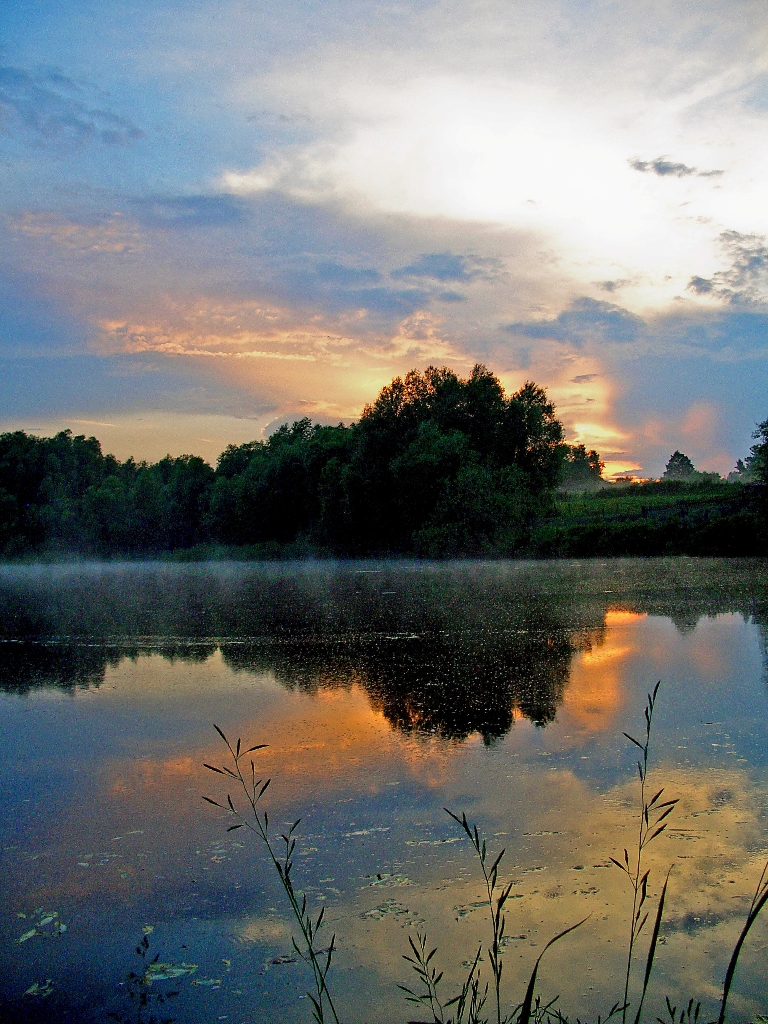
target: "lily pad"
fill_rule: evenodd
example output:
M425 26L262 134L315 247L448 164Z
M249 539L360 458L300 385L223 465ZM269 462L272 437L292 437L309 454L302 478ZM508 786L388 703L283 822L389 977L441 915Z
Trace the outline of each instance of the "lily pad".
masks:
M388 916L401 917L405 916L409 914L409 909L393 899L390 899L361 915L366 919L381 920Z
M48 997L54 991L54 986L51 979L47 979L42 982L35 982L25 991L24 995L26 996L44 998Z
M148 965L142 977L143 984L150 985L155 981L174 979L183 976L193 974L197 969L198 965L185 963L177 964L160 962L156 962Z
M372 887L384 886L385 887L395 887L410 886L414 884L407 876L398 873L394 874L388 873L380 873L368 884Z

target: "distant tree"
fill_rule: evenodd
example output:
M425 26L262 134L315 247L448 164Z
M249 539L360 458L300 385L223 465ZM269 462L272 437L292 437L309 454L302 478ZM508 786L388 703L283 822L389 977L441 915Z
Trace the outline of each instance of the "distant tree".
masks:
M761 483L768 485L768 419L758 425L752 436L759 442L751 448L746 467L748 472Z
M153 464L103 455L98 440L65 432L43 439L20 432L0 435L0 552L8 555L53 548L99 554L151 552L188 548L211 539L227 544L291 544L300 540L346 555L413 551L427 554L512 553L523 545L533 519L548 509L565 460L598 478L602 467L597 453L564 444L562 426L544 389L530 381L508 398L495 374L478 364L465 380L444 366L395 378L352 426L324 426L305 418L279 428L269 438L226 448L214 470L196 455L168 456Z
M666 466L662 479L667 480L684 480L696 478L696 471L694 465L689 457L677 450L671 456Z
M568 446L562 466L561 485L569 489L588 489L598 487L602 480L602 473L605 465L598 453L594 450L587 451L584 444Z
M323 426L305 418L290 425L283 425L265 441L250 442L239 447L229 446L219 459L211 499L211 529L218 540L232 544L253 544L267 541L290 542L300 536L321 535L326 526L333 536L344 533L343 494L336 484L348 459L353 440L350 428Z
M728 474L727 479L728 483L737 483L746 484L757 483L758 479L756 475L749 466L750 459L748 456L746 464L743 459L738 459L736 463L735 469Z

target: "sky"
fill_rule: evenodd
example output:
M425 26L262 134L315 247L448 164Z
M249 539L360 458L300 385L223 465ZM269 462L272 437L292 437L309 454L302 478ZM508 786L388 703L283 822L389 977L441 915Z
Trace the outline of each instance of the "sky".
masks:
M396 374L445 364L464 376L480 361L512 392L530 378L548 389L571 441L600 451L610 474L659 475L675 448L689 454L697 468L727 473L748 452L756 423L768 417L768 11L763 0L273 0L269 3L238 0L0 0L0 429L93 434L121 459L196 453L213 462L226 445L253 440L296 418L351 422Z

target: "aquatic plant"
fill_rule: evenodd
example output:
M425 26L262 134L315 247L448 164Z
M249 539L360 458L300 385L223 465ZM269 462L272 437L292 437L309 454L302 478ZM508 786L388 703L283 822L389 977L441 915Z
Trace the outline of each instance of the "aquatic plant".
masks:
M566 1022L567 1018L560 1014L553 1015L551 1011L555 1000L543 1006L535 993L538 971L544 955L555 943L584 924L590 915L563 930L549 940L535 962L522 1003L518 1004L510 1014L502 1015L501 998L501 982L503 971L502 950L506 924L506 907L513 884L499 885L498 878L499 867L506 852L503 848L491 862L488 853L487 842L475 824L471 824L463 813L460 817L445 807L446 812L465 832L478 859L486 887L486 901L490 914L491 941L487 949L494 987L496 1024L541 1024L551 1016L558 1021ZM426 933L417 932L417 943L408 938L414 956L403 956L415 972L422 987L422 992L415 992L403 985L398 986L405 992L409 1001L428 1005L433 1015L433 1024L487 1024L487 1020L479 1018L489 992L487 983L481 996L479 967L483 946L479 947L459 994L442 1005L438 995L438 987L443 977L431 964L436 948L426 955ZM445 1010L456 1005L456 1017L445 1017Z
M739 957L745 940L749 931L768 900L768 862L766 862L757 885L746 919L736 943L726 972L718 1020L718 1024L724 1024L726 1006Z
M256 779L255 761L249 755L266 747L266 744L257 744L244 750L239 737L233 746L220 728L214 724L214 728L227 746L233 767L204 764L208 770L224 776L237 784L249 808L244 814L237 808L229 792L224 805L209 797L202 799L232 815L236 820L226 831L232 831L245 827L262 842L275 869L290 906L300 934L300 945L292 936L292 944L299 957L311 967L315 991L307 993L313 1007L313 1016L317 1024L326 1024L326 1009L335 1024L339 1024L339 1018L327 983L327 979L336 947L334 933L326 949L316 949L317 936L323 926L324 906L314 920L308 911L306 895L297 891L292 883L293 857L296 844L295 833L301 818L292 823L286 833L279 834L285 848L279 856L270 834L268 812L259 810L259 804L272 779ZM243 773L242 762L246 758L246 774Z
M255 762L249 755L267 746L261 743L243 750L240 738L233 745L218 726L214 726L229 751L232 767L205 764L206 768L237 784L249 807L242 813L228 792L225 805L207 796L203 799L237 819L227 831L245 827L265 845L287 898L300 933L300 942L292 938L294 950L311 969L315 988L309 994L316 1024L340 1023L327 980L335 948L335 933L326 949L316 949L317 935L323 925L323 909L314 920L308 911L306 897L294 888L292 873L298 819L280 836L285 848L279 857L270 833L268 813L257 806L272 781L256 778ZM644 707L645 735L642 741L627 733L623 734L641 752L637 764L640 785L637 842L632 854L625 847L622 860L609 858L628 877L632 898L622 997L603 1015L598 1016L595 1024L604 1024L621 1014L622 1024L626 1024L629 1009L634 1010L633 1024L640 1024L648 988L652 976L672 868L668 869L656 906L642 976L634 985L638 941L651 916L650 869L645 867L645 851L665 830L678 798L664 799L664 786L648 797L649 753L654 712L660 683L656 683ZM500 883L499 872L505 849L492 856L480 829L465 816L444 808L470 841L484 879L491 936L486 948L490 967L494 1024L571 1024L571 1018L557 1006L558 996L545 1003L535 993L542 959L552 946L588 921L588 916L553 936L536 959L522 1000L509 1012L503 1013L501 990L506 914L513 882ZM480 944L456 995L443 1000L444 972L436 967L437 946L430 949L426 930L419 930L409 940L410 952L403 957L417 977L416 988L399 985L409 1002L428 1009L432 1019L428 1024L489 1024L482 1014L489 1000L489 983L483 984L480 967L484 945ZM727 1004L739 957L748 934L768 900L768 863L765 864L726 971L717 1024L724 1024ZM656 1017L657 1024L699 1024L702 1002L692 999L678 1007L666 998L666 1018ZM632 990L637 988L636 1004L632 1002Z
M135 948L135 953L140 959L140 967L136 970L131 970L127 977L126 989L132 1012L128 1015L117 1011L107 1011L107 1017L119 1024L174 1024L175 1017L157 1017L152 1009L162 1007L165 1002L178 996L178 990L159 992L149 992L153 980L162 980L179 977L190 972L189 968L195 965L185 965L177 971L163 970L175 966L159 962L159 954L150 957L150 940L146 932Z
M418 931L416 942L409 936L409 944L413 953L413 957L406 954L402 957L412 966L422 987L421 992L417 992L402 984L397 986L406 993L406 999L410 1002L428 1006L433 1017L433 1024L487 1024L480 1016L487 998L488 990L487 983L481 994L480 989L479 963L483 946L479 947L459 993L443 1005L440 999L439 988L444 972L438 972L431 962L437 951L435 947L427 954L427 936L425 932ZM445 1017L445 1011L452 1006L456 1006L455 1017Z
M642 756L637 765L640 780L640 807L638 841L632 860L625 847L623 863L611 856L611 861L626 875L632 888L633 898L622 1008L622 1024L626 1021L627 1011L630 1005L629 993L633 964L633 956L638 938L649 918L649 911L644 909L649 897L648 887L650 875L650 869L643 870L643 855L646 849L667 827L667 819L678 802L678 798L662 801L664 788L657 791L650 800L646 799L650 740L654 709L660 682L658 680L652 692L647 695L647 702L644 709L645 727L645 738L644 743L625 732L624 736L641 751ZM664 883L657 907L634 1024L639 1024L642 1009L652 971L669 879L670 868Z

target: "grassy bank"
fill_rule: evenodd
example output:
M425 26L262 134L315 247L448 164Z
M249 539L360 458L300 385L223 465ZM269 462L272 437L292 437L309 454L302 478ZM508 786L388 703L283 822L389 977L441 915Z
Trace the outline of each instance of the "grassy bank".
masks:
M549 514L531 521L516 545L497 550L487 544L477 551L446 552L437 558L570 558L668 556L675 555L737 557L768 555L768 502L763 487L721 482L654 481L644 484L608 485L596 490L577 493L559 492L554 496ZM144 549L109 553L99 550L51 543L4 559L21 564L69 562L78 560L194 562L207 561L279 561L345 558L350 554L300 535L289 541L270 540L249 544L200 543L170 550L149 546ZM370 558L418 558L412 551L382 549L367 553Z
M533 524L530 545L531 554L540 557L566 557L687 555L736 557L765 554L768 550L762 488L725 483L691 483L661 481L623 487L614 486L579 494L560 493L556 497L552 514Z

